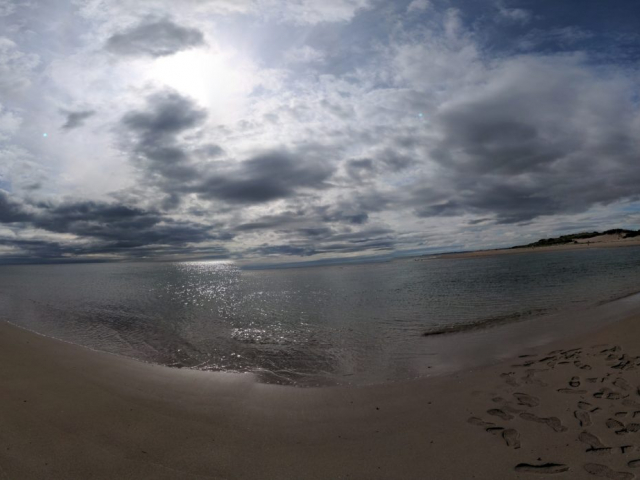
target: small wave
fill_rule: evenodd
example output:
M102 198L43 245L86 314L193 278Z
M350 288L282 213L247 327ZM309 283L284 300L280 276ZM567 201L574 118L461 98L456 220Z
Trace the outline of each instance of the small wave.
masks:
M232 331L231 337L238 342L249 344L270 345L288 345L297 344L296 340L292 336L292 332L286 331L270 331L266 329L252 328L237 328Z
M550 312L550 309L533 309L526 311L481 319L473 322L461 324L456 324L444 326L428 331L423 334L424 337L451 334L493 327L518 321L524 318L539 316Z

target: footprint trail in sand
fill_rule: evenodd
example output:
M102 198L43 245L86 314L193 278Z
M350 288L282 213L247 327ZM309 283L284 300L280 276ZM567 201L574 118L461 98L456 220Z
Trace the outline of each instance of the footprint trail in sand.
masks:
M519 451L512 454L523 459L512 468L525 477L540 475L551 475L563 478L603 478L613 480L632 480L637 476L629 470L640 469L640 357L626 354L620 346L600 345L586 348L552 351L545 355L527 355L524 363L510 366L513 370L500 374L498 396L495 391L490 393L484 413L470 418L468 423L482 428L500 438L503 445ZM562 435L567 447L572 441L582 446L581 459L564 460L561 449L552 453L556 458L541 462L545 448L545 435ZM540 435L539 428L549 427L548 434ZM566 373L566 379L558 383L558 376Z

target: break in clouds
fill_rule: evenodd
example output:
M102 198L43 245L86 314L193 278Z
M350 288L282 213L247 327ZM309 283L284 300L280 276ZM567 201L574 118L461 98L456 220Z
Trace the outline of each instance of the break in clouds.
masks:
M152 2L78 0L43 6L30 2L0 0L0 262L131 259L234 259L244 263L287 262L359 256L396 255L512 245L577 230L638 227L640 207L639 114L637 5L622 1L628 10L609 11L601 2L527 2L523 0L376 1L352 0L274 2L269 0Z

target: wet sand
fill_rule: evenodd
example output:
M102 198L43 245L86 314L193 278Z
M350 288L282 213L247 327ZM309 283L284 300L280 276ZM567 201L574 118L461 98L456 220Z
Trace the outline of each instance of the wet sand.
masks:
M0 322L0 479L437 479L556 478L577 479L605 478L625 480L640 476L640 315L636 315L597 331L525 352L502 363L452 375L407 382L359 388L297 388L260 384L251 376L171 369L98 352L43 337Z

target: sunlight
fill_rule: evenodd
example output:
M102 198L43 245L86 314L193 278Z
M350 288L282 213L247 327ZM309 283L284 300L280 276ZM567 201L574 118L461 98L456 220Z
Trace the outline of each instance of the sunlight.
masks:
M194 99L200 104L216 110L250 90L252 83L246 74L246 68L235 59L233 55L207 50L189 50L155 60L149 71L149 80L174 89L181 93Z

